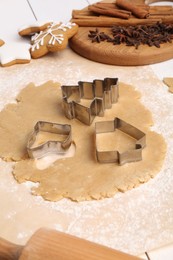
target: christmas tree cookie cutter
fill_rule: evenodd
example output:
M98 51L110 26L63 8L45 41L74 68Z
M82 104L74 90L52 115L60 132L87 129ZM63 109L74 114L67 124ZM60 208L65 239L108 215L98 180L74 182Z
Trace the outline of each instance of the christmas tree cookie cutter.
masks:
M100 117L104 116L104 109L110 109L114 103L118 101L119 92L118 85L118 78L105 78L104 80L100 80L96 79L92 82L78 81L78 85L66 86L67 85L61 86L63 99L63 105L65 116L69 119L75 118L79 120L83 123L90 126L96 116ZM91 101L88 107L80 103L83 100L87 100Z
M72 136L71 125L65 124L59 124L50 122L42 121L38 121L35 125L33 131L30 136L28 140L27 147L28 154L30 158L41 158L50 153L54 153L61 154L66 153L72 142ZM44 141L39 144L38 142L37 144L37 140L38 134L41 132L46 132L48 133L57 135L57 136L56 140L50 140Z
M116 117L114 120L110 121L104 121L96 122L95 125L96 150L96 155L98 162L103 163L116 163L120 165L122 165L126 163L139 161L142 160L142 151L143 149L146 145L146 134L137 128L121 119ZM98 145L97 140L99 134L104 133L113 132L117 129L121 131L135 139L135 145L134 149L131 149L121 153L119 151L115 150L111 151L107 151L100 149L98 149Z

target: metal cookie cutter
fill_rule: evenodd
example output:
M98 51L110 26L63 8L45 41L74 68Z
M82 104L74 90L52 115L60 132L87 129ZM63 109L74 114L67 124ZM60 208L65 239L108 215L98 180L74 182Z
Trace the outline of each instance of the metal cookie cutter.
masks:
M75 118L79 120L85 124L89 125L94 121L95 116L100 116L98 117L104 116L104 110L112 108L112 104L117 102L119 94L118 83L118 78L106 78L103 80L99 80L97 79L92 82L87 82L79 81L77 85L67 86L65 85L61 87L62 91L63 99L63 104L65 115L69 120ZM91 100L89 107L81 104L80 103L82 99Z
M60 124L49 122L42 121L38 121L34 127L34 131L32 132L27 144L27 150L30 158L40 158L44 156L49 153L65 153L70 146L72 141L72 137L71 126L67 124ZM45 132L57 135L57 136L59 140L50 140L41 142L41 144L37 144L36 142L38 135L41 132Z
M97 160L101 163L117 163L121 165L122 165L129 162L135 162L141 160L142 160L142 151L146 144L146 137L145 133L141 131L137 128L127 123L121 119L117 118L116 118L112 121L95 122L96 146L96 154ZM97 135L101 133L113 132L117 129L118 129L128 135L136 139L135 145L135 149L131 150L128 150L122 153L116 150L114 151L102 151L97 149Z

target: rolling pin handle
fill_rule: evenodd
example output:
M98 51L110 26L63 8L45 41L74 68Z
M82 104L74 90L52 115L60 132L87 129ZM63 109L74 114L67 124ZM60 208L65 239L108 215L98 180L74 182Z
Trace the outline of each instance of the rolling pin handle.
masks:
M0 259L3 260L18 260L22 251L24 247L19 245L14 244L4 239L0 238Z

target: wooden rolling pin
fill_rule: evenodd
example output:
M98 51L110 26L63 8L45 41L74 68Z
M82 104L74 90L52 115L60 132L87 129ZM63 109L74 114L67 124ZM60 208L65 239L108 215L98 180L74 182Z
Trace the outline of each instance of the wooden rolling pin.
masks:
M25 246L16 245L7 241L3 239L0 239L0 259L3 260L56 260L136 260L140 258L138 258L107 247L96 244L64 233L53 230L47 229L42 228L37 231L30 239Z

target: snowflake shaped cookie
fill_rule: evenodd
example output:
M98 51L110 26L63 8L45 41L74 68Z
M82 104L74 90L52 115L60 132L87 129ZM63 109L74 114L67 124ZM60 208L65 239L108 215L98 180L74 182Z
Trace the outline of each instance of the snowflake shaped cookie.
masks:
M3 67L4 67L16 64L20 64L29 63L31 59L30 51L29 50L31 45L27 43L19 42L15 42L11 43L6 43L2 46L0 48L0 62Z
M32 45L31 50L30 49L32 58L38 58L48 53L49 52L54 52L59 51L65 49L68 43L68 39L72 37L76 33L78 29L78 25L74 23L69 22L65 24L61 23L52 23L46 30L42 31L41 31L32 36L31 41Z

